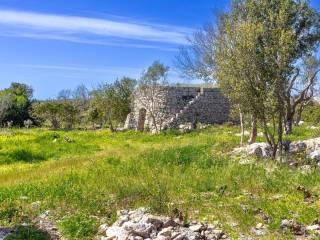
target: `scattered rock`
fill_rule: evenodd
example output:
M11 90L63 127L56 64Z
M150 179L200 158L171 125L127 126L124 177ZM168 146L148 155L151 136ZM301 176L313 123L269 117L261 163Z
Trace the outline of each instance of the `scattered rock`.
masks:
M307 174L311 173L313 168L312 167L311 165L304 165L300 167L300 168L302 172L302 173Z
M287 142L287 144L284 148L285 152L291 154L302 153L306 153L307 157L308 157L316 161L320 165L320 137L311 139L298 141L294 142ZM247 146L235 148L232 153L238 155L245 155L254 156L260 158L270 158L272 155L272 150L269 144L263 142L261 143L254 143ZM287 163L296 167L301 163L296 161L288 161ZM245 161L241 161L241 164L249 164L250 162Z
M67 137L65 137L64 140L64 142L71 143L73 143L75 141Z
M298 141L296 142L292 142L289 147L289 153L296 153L305 151L307 148L307 144L303 141Z
M305 234L306 232L306 227L301 224L300 224L293 220L289 220L285 219L281 221L281 228L284 230L289 231L295 235L296 235L300 236Z
M26 196L20 196L20 200L27 200L30 199Z
M41 202L39 201L35 201L37 202L32 202L31 205L32 207L37 208L41 206Z
M310 158L317 161L320 161L320 150L316 150L310 153Z
M203 228L204 227L200 224L196 224L198 225L193 225L189 227L190 230L194 232L201 232L201 231Z
M103 224L99 226L98 233L99 234L103 235L107 230L108 229L108 225L107 224Z
M101 236L101 240L119 240L123 239L134 240L140 240L144 239L153 240L190 240L213 239L226 239L228 238L224 231L220 229L216 229L213 225L196 222L192 222L186 225L181 224L178 218L176 221L168 217L156 216L149 214L147 210L143 208L139 208L138 210L132 211L123 210L118 212L118 219L112 226L108 227L105 223L99 227L99 232Z
M297 190L302 192L304 195L304 200L306 201L310 201L312 199L312 195L310 191L305 188L306 187L299 185L301 186L298 186Z
M319 127L313 126L308 126L309 129L316 130L314 129L319 129Z
M248 155L252 155L261 158L267 158L271 157L271 148L269 144L265 143L252 143L254 144L250 144L247 148L247 151Z
M320 230L320 225L318 224L314 224L316 225L311 225L306 227L307 232L308 231L311 231Z

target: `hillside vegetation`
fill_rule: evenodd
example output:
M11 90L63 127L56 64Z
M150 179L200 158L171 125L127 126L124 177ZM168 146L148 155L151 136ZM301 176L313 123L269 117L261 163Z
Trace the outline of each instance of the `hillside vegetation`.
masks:
M243 160L229 154L238 144L240 138L235 135L238 131L238 127L224 125L187 133L167 132L156 135L137 132L113 133L105 130L97 131L50 131L42 129L13 130L1 130L0 135L0 226L17 226L24 223L31 223L40 214L49 209L52 222L56 222L59 229L67 239L93 239L101 223L112 223L116 218L116 211L120 209L134 209L138 207L150 207L153 212L170 216L174 216L178 213L182 214L185 220L194 219L204 221L220 221L230 236L236 238L240 233L251 235L250 229L260 222L268 225L268 233L264 238L289 239L291 234L281 232L279 227L282 219L293 219L304 224L310 224L320 215L320 174L316 169L308 172L269 160L256 160L250 163L242 164ZM319 131L300 126L294 129L291 139L303 139L319 136ZM296 189L300 186L304 187L312 194L312 201L305 201L303 192ZM46 239L43 234L29 239ZM28 229L28 234L32 234L32 230Z

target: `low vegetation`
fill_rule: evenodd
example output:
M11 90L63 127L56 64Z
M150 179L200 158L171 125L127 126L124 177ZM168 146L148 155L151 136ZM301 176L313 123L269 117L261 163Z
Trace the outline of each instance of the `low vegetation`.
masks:
M228 154L239 143L238 127L224 125L187 133L165 132L158 135L136 132L113 133L106 130L94 131L50 131L42 129L10 130L1 130L0 141L1 152L0 165L0 225L9 226L17 226L23 223L31 223L41 213L47 210L51 211L50 216L52 221L57 223L59 230L69 239L92 239L101 223L106 222L112 223L116 218L116 210L126 208L149 207L156 213L174 216L178 212L182 213L185 219L195 219L221 222L230 235L235 237L242 233L251 235L250 229L260 222L264 222L264 216L268 216L268 226L269 232L266 238L288 239L288 235L281 232L279 226L282 219L294 219L305 224L311 224L319 215L320 174L313 170L308 173L283 165L271 160L260 161L250 164L241 164L240 160ZM301 126L294 129L292 140L319 136L319 131ZM312 201L306 202L303 193L296 189L302 185L312 193ZM46 239L44 233L28 231L32 234L39 235L39 239ZM234 222L237 227L230 227Z

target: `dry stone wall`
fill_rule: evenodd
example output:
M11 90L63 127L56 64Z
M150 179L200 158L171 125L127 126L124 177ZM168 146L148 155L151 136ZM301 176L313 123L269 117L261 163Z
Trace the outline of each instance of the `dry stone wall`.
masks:
M154 113L156 116L156 124L159 125L158 129L166 127L171 128L175 128L182 124L191 123L195 122L205 124L223 123L229 120L229 102L225 96L221 93L220 89L216 88L181 87L166 87L164 88L159 88L158 92L155 96L155 101L152 103L142 94L137 90L135 93L132 108L132 112L128 115L125 128L142 130L144 129L154 129L152 115L149 110L150 106L147 104L153 104ZM141 127L143 124L143 129Z

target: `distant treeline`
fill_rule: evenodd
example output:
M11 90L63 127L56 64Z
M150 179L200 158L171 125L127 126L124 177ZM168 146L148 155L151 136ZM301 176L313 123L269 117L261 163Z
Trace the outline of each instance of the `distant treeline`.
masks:
M170 68L156 60L141 76L138 80L127 77L123 77L110 84L109 83L101 84L94 89L90 91L83 85L80 85L73 90L61 90L55 99L40 101L33 98L33 91L32 87L21 83L12 83L10 87L0 91L0 125L3 127L24 127L28 128L32 126L37 127L45 126L54 129L60 129L109 127L112 131L116 127L124 124L127 116L131 110L131 98L136 87L142 89L154 89L165 84L167 75ZM157 117L149 107L148 109L155 120ZM145 99L154 99L154 95L147 95ZM150 105L149 100L145 105Z
M61 90L57 98L43 101L40 101L33 98L33 91L32 87L21 83L12 83L10 87L0 91L0 123L2 127L18 127L45 126L54 129L64 128L65 129L71 129L77 127L101 127L107 125L113 129L113 125L117 125L124 122L127 115L130 111L131 96L137 83L135 79L124 77L111 84L101 84L90 92L83 84L72 90Z

